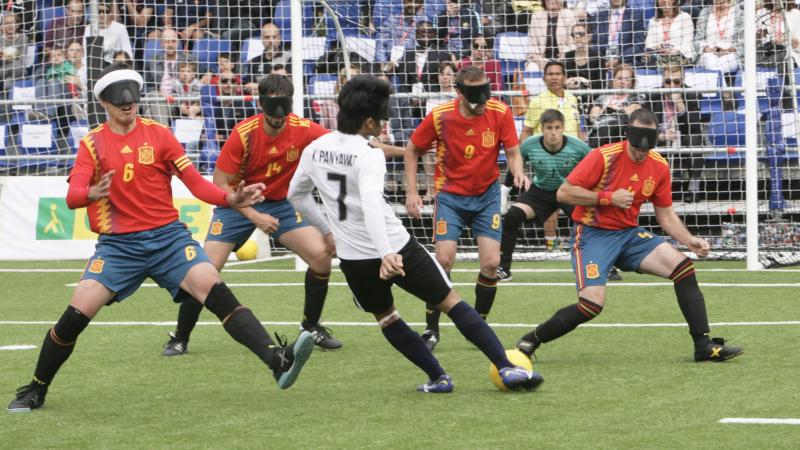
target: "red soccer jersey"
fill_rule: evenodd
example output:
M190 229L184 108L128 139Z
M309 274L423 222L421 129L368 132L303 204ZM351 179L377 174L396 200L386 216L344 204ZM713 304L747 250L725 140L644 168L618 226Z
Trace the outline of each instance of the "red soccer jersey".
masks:
M487 102L484 114L470 119L465 118L458 110L459 99L455 99L434 108L416 129L410 138L418 148L429 149L436 141L435 190L468 196L482 195L497 179L500 173L497 162L501 142L506 149L517 146L519 142L511 109L501 101L491 99Z
M576 222L603 229L616 230L638 226L638 216L642 204L648 201L659 207L672 206L671 180L668 162L657 152L651 150L643 163L635 163L628 154L628 142L624 141L603 146L593 150L579 163L567 177L569 183L591 190L613 192L621 188L626 189L634 194L634 201L628 209L623 209L613 206L576 206L572 214L572 219Z
M277 201L286 199L289 184L297 167L300 156L307 145L329 131L308 119L300 118L292 113L288 115L285 128L278 136L268 136L263 128L263 114L257 114L238 123L223 147L216 163L217 168L227 173L235 175L231 185L236 186L243 178L247 185L260 182L265 184L264 196L266 200Z
M178 220L178 212L173 206L171 186L172 174L179 174L191 164L181 145L167 128L153 120L137 118L137 124L133 131L125 135L114 133L107 124L100 125L85 136L81 141L70 177L83 173L91 177L91 184L97 183L103 174L115 169L108 197L91 202L87 208L91 231L102 234L119 234L153 229Z

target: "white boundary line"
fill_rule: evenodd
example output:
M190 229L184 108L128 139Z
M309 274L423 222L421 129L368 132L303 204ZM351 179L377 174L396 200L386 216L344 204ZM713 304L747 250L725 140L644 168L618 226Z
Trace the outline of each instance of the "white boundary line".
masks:
M787 419L769 418L724 418L719 420L719 423L730 424L758 424L781 425L800 425L800 419L795 419L791 418Z
M587 323L579 326L583 328L669 328L686 327L686 323ZM174 321L94 321L89 325L100 326L176 326ZM711 323L710 326L748 327L753 326L800 326L800 321L775 321L765 322L725 322ZM322 323L327 326L354 327L370 327L377 326L377 322L326 321ZM0 326L9 325L52 325L54 321L0 321ZM538 325L534 323L530 324L522 323L490 323L490 327L501 328L532 328ZM263 321L262 325L275 326L299 326L299 322L289 321ZM221 323L214 321L199 321L197 326L217 326ZM408 326L424 326L426 323L410 322ZM455 325L448 322L439 326L451 327Z
M698 283L702 287L744 287L771 288L800 287L800 283ZM527 287L531 286L548 287L575 287L575 282L543 282L539 283L533 282L505 282L497 285L505 287ZM293 283L226 283L228 287L242 288L263 287L302 287L306 285L300 281ZM615 282L605 285L608 287L654 287L673 286L674 284L670 282L657 282L651 283L629 282ZM476 283L464 282L453 282L452 286L474 286ZM148 288L155 288L160 286L154 283L144 283L139 287ZM330 282L328 286L347 286L346 282ZM78 283L67 283L65 287L76 287Z
M0 351L7 351L26 350L38 348L34 345L7 345L5 346L0 346Z
M84 271L84 269L16 269L0 268L0 273L79 273ZM222 272L245 273L302 273L292 269L226 269ZM514 273L573 273L572 269L563 268L541 269L522 268L513 270ZM697 272L717 272L724 273L751 272L746 269L736 269L713 268L709 269L696 269ZM780 273L800 273L800 269L767 269L762 271L754 272L759 274ZM227 262L226 267L236 266L251 263L254 261L244 261L240 262ZM474 273L477 269L454 269L450 272L461 273Z

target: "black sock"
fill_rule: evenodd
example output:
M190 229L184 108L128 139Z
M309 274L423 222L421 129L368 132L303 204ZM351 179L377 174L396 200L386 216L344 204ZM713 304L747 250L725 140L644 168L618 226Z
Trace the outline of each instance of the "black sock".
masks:
M513 253L515 248L519 229L526 219L526 214L522 209L515 206L511 206L503 217L503 225L501 243L501 248L500 267L509 270L511 266Z
M62 365L70 356L74 348L77 338L91 320L72 306L68 306L57 323L46 334L38 359L33 379L34 383L41 385L49 385Z
M174 300L182 302L180 304L175 337L180 340L188 342L191 334L199 318L203 305L193 298L189 293L181 288Z
M402 319L398 320L383 328L382 331L385 337L393 347L405 356L409 360L425 372L428 376L430 380L437 380L440 376L446 373L433 354L428 350L420 336L410 328Z
M493 331L488 325L478 314L473 308L463 301L459 301L448 313L448 315L462 335L482 351L488 358L498 369L513 366L507 358L503 346Z
M534 332L528 334L524 338L532 342L536 345L554 340L572 331L580 324L590 321L602 312L603 306L598 305L585 298L579 297L579 302L575 304L569 305L559 310L548 320L538 326Z
M308 268L305 275L305 292L304 315L302 325L305 329L320 322L322 312L327 294L330 276L330 272L325 274L317 273Z
M430 303L426 303L426 329L431 330L438 332L441 312L437 305ZM448 271L446 274L449 280L450 278L450 274Z
M489 278L479 273L475 287L476 300L475 309L483 320L485 320L491 310L497 291L497 278Z
M275 366L273 351L270 347L273 343L267 332L252 312L247 308L241 305L224 282L219 282L213 286L209 293L205 303L206 308L216 315L222 323L224 328L232 338L249 349L273 369Z
M706 308L703 295L700 290L696 278L693 263L690 258L685 258L676 268L669 277L674 283L674 287L680 309L689 327L690 333L694 341L695 347L702 348L706 346L711 342L709 336L710 330L708 321Z

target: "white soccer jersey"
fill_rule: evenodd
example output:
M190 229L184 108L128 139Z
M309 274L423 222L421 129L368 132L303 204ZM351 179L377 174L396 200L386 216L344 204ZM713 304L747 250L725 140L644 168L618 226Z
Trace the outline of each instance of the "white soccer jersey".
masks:
M357 260L381 258L387 254L397 252L411 239L407 231L383 197L386 167L383 151L370 146L364 137L334 131L319 138L306 147L290 185L288 198L303 218L323 229L327 228L317 206L311 196L314 186L318 190L334 239L338 256L344 259Z

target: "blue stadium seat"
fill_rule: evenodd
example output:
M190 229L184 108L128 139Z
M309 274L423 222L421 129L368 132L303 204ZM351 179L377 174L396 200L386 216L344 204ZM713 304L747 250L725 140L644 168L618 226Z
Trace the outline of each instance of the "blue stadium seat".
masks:
M758 66L756 70L757 79L756 86L757 92L758 108L761 112L766 111L769 107L766 92L767 83L769 79L778 76L777 70L773 68L763 67ZM734 81L734 85L737 87L743 87L743 70L739 70L736 75ZM736 95L737 103L743 111L744 105L744 97L743 93L737 93Z
M524 70L526 64L529 45L529 38L527 34L516 32L498 33L495 37L495 46L494 50L496 59L500 61L501 72L505 79L509 81L515 70Z
M687 87L706 88L716 87L721 88L725 85L722 71L709 70L697 67L685 69L685 83ZM723 110L722 97L720 92L708 92L701 94L700 106L702 114L709 115L715 112L719 112Z
M218 101L217 96L217 86L213 85L203 85L201 88L201 98L200 102L204 123L205 142L200 152L200 158L197 164L198 169L201 173L208 174L212 173L218 156L220 151L220 145L216 138L216 123L214 113L214 104Z
M273 23L280 29L283 42L291 42L291 11L290 0L282 0L274 7L274 16ZM309 35L313 27L315 2L309 1L302 1L302 21L303 35Z
M217 62L219 53L230 53L231 49L231 44L229 40L216 39L212 38L200 39L195 42L193 52L197 58L198 64L198 75L207 71L214 73L218 73L218 67Z
M730 147L736 148L745 146L745 115L734 111L719 111L711 114L711 119L709 125L708 137L711 145L717 147L722 147L722 149L706 156L705 159L710 162L725 162L737 164L742 162L745 157L744 151L737 151L729 154L726 150Z
M55 19L65 16L66 12L65 7L61 6L50 6L40 9L38 12L37 22L39 30L43 32L47 30Z
M49 155L57 155L59 151L56 141L56 137L59 131L56 122L44 121L30 121L25 123L20 124L20 130L17 137L17 148L20 156L27 155L34 155L38 156ZM32 125L42 125L49 126L51 131L51 138L48 146L26 146L25 137L25 128ZM41 171L58 166L63 162L58 160L37 159L23 160L16 162L16 168L28 171Z
M317 74L309 77L307 85L308 95L320 94L333 94L337 80L337 74Z

